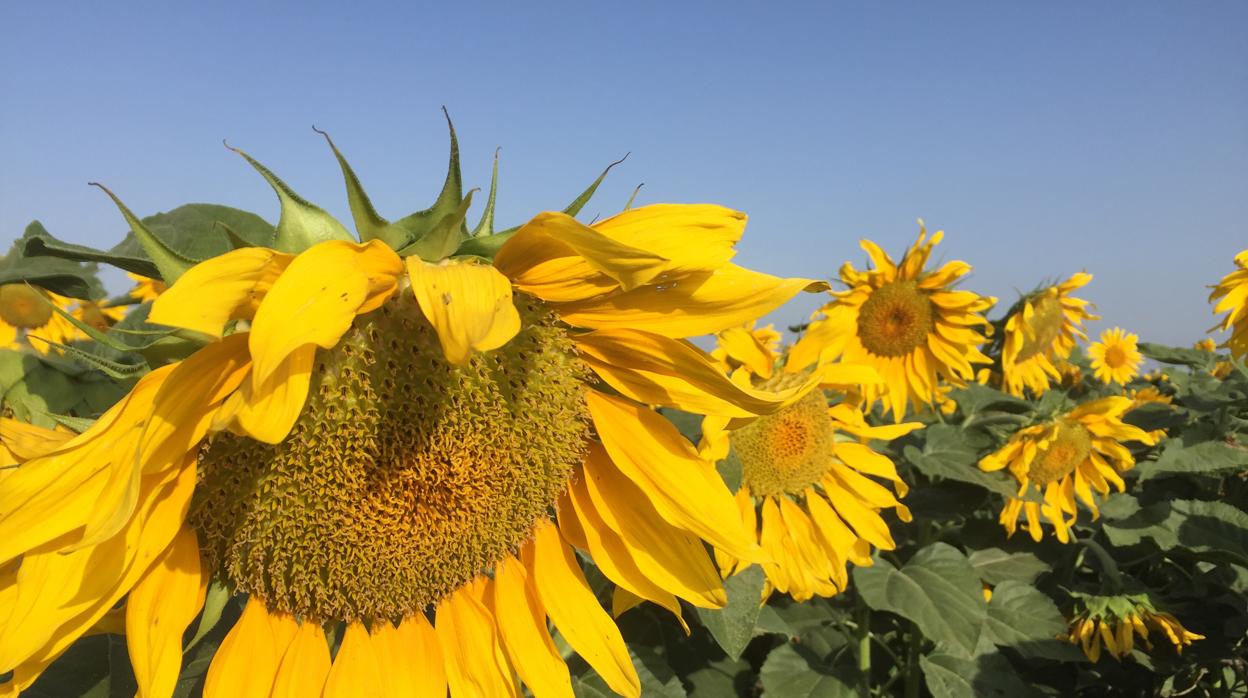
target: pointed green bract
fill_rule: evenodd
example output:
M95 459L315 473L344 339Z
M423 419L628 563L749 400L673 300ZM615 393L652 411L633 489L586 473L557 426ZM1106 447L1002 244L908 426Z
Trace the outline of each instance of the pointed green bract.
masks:
M417 255L422 259L429 262L436 262L452 255L460 246L464 236L466 214L476 190L471 190L463 199L456 209L446 214L423 236L398 251L399 256Z
M566 215L576 216L588 202L592 197L612 168L622 163L626 160L630 153L626 153L624 157L608 165L600 175L593 181L589 187L585 190L568 206L563 211Z
M119 209L129 225L131 230L154 265L165 283L172 284L186 271L195 265L196 261L179 253L171 248L162 240L150 231L117 196L102 184L91 182L92 186L98 187L108 195Z
M464 221L466 210L462 193L462 181L457 136L449 116L444 109L450 136L450 152L447 175L442 189L435 203L429 208L406 216L393 224L407 233L407 239L396 249L407 250L419 245L420 250L441 249L445 244L445 238L451 231L444 230L443 225L448 216L459 216L459 227L453 232L457 238L447 255L469 234ZM422 242L430 236L440 238L436 241ZM429 260L422 252L422 258Z
M623 209L626 211L631 209L637 196L644 185L644 182L638 184L629 198Z
M377 212L354 171L332 140L328 133L313 127L314 131L323 136L331 148L341 168L347 190L349 204L356 229L361 241L380 239L393 249L398 249L408 243L411 238L409 233L386 219Z
M280 201L281 211L272 248L279 251L297 254L318 243L331 240L356 241L341 223L325 211L302 198L272 172L245 152L226 143L226 147L240 155L260 173L274 190Z
M481 218L478 224L471 233L471 237L494 235L493 227L498 177L499 152L496 148L493 165L489 195Z

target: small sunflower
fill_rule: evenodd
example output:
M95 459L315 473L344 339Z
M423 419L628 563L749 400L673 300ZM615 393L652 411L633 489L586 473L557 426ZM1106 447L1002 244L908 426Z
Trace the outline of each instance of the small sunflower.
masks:
M1182 653L1183 648L1206 637L1187 630L1174 615L1158 611L1145 595L1113 596L1095 596L1078 594L1076 598L1076 612L1069 622L1070 631L1060 638L1080 646L1088 660L1094 663L1099 661L1103 645L1111 656L1119 660L1131 655L1137 635L1147 649L1151 651L1150 630L1161 633L1171 643L1176 653Z
M1084 286L1093 278L1089 273L1079 273L1062 282L1028 295L1018 303L1005 320L1001 359L1002 386L1006 392L1022 398L1025 387L1037 396L1048 390L1051 381L1061 381L1062 375L1057 365L1067 358L1075 347L1077 340L1086 336L1081 327L1084 321L1100 319L1089 311L1089 302L1072 296L1071 292Z
M1225 331L1229 330L1232 334L1221 346L1228 348L1234 358L1248 357L1248 248L1235 256L1236 270L1227 274L1214 288L1209 297L1210 303L1217 301L1213 310L1214 314L1227 313L1214 329Z
M1010 536L1015 532L1019 514L1025 510L1029 534L1037 543L1042 539L1041 516L1054 526L1057 538L1062 542L1070 541L1068 530L1077 516L1076 496L1090 509L1095 519L1099 514L1093 490L1103 496L1108 493L1110 483L1122 492L1125 486L1120 474L1135 466L1134 456L1121 442L1136 441L1149 445L1155 444L1157 436L1123 422L1121 417L1133 407L1132 399L1114 396L1088 402L1050 421L1021 429L1013 434L1002 448L980 460L979 467L985 471L996 471L1007 468L1020 484L1018 496L1007 501L998 519ZM1024 500L1033 489L1042 502Z
M1088 346L1088 352L1095 377L1103 383L1115 382L1124 386L1139 374L1139 368L1143 358L1137 347L1138 337L1132 333L1128 333L1121 328L1117 327L1101 332L1100 341Z
M775 359L775 353L779 348L782 337L772 324L757 329L752 321L748 326L725 329L716 335L717 346L711 353L712 357L724 364L730 372L743 366L750 374L766 379L772 377Z
M1210 353L1215 353L1217 350L1217 342L1212 338L1206 338L1193 344L1193 348L1200 351L1204 351Z
M0 693L20 691L124 599L126 641L141 695L171 695L181 661L183 631L198 613L211 580L248 601L216 653L206 676L205 696L326 695L519 695L521 681L537 695L572 695L568 669L548 630L548 619L615 692L636 697L641 685L619 631L586 581L573 547L587 552L617 586L617 610L647 599L680 615L682 599L697 607L721 607L727 599L703 540L743 561L763 555L714 468L650 404L736 419L768 414L792 398L732 383L709 356L681 338L734 327L821 283L763 275L729 263L747 218L739 212L710 205L659 205L634 209L587 227L563 213L541 213L509 236L488 264L479 257L403 258L378 238L359 244L334 220L334 238L295 250L244 247L194 265L154 300L149 320L216 338L185 359L153 370L85 432L12 470L0 492L0 675L8 674ZM343 632L332 660L325 631Z
M44 354L55 350L55 345L88 339L88 335L52 307L54 306L75 319L96 329L106 330L126 315L127 306L113 306L100 301L75 299L24 284L7 284L0 287L0 346L15 347L21 345L20 339L24 338L31 347Z
M754 373L753 387L763 391L799 391L787 406L770 415L737 423L709 415L703 423L702 453L714 461L727 457L730 446L741 462L742 475L736 498L742 522L755 536L769 560L761 563L765 575L764 600L777 590L801 602L815 596L833 596L847 587L847 564L871 565L871 546L890 551L896 545L880 512L892 508L903 521L911 520L909 510L898 500L908 491L891 460L869 447L871 439L894 439L922 426L916 422L874 428L866 423L859 408L847 401L831 406L824 388L872 384L872 368L833 364L810 376L777 370L767 380ZM752 564L718 548L715 554L724 575L735 574ZM892 482L895 495L873 478ZM733 379L746 381L744 368Z
M909 403L919 406L945 403L940 391L942 381L961 386L976 376L973 364L992 362L978 347L987 340L978 327L990 328L983 315L997 300L952 286L972 268L963 261L950 261L934 272L925 270L933 248L944 236L940 230L928 238L920 220L920 234L897 264L878 245L866 239L860 243L871 259L874 268L860 272L847 262L840 269L840 280L849 288L833 293L835 299L816 312L813 321L788 356L794 370L820 362L840 361L874 367L884 382L863 388L868 406L882 400L897 423L903 419Z

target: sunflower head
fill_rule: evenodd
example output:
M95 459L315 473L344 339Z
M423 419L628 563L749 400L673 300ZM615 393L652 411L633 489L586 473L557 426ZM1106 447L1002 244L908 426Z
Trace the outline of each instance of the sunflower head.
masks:
M1100 341L1092 344L1087 348L1094 374L1103 383L1117 383L1124 386L1139 374L1139 368L1143 358L1137 347L1138 337L1132 333L1128 333L1121 328L1115 327L1101 332Z
M1087 338L1080 326L1084 321L1098 318L1091 313L1087 302L1072 296L1071 292L1087 284L1092 278L1090 274L1080 273L1061 283L1049 286L1024 297L1011 309L1004 321L1000 349L1000 383L1006 392L1021 397L1025 388L1038 395L1048 389L1050 382L1060 380L1061 374L1057 366L1069 356L1079 338Z
M1136 441L1148 445L1154 445L1161 434L1146 432L1122 421L1122 416L1135 406L1131 398L1109 397L1083 404L1066 413L1015 432L999 450L982 458L978 466L986 472L1007 469L1020 485L1018 496L1007 500L1000 516L1000 522L1011 536L1015 532L1019 515L1025 511L1028 531L1037 542L1043 538L1042 519L1052 524L1058 539L1064 543L1070 540L1068 530L1077 517L1077 499L1091 511L1094 518L1098 515L1096 493L1107 495L1111 483L1121 492L1125 486L1120 474L1135 466L1135 458L1122 441Z
M1217 314L1226 313L1213 330L1230 331L1230 335L1220 346L1229 349L1232 355L1237 358L1248 356L1248 248L1236 255L1234 262L1237 268L1223 277L1210 294L1209 301L1214 304L1213 313Z
M868 405L881 400L899 423L910 405L929 406L943 403L938 387L944 382L958 386L975 377L975 363L991 363L979 349L991 329L983 315L996 301L965 290L954 290L954 286L971 268L962 261L949 262L934 271L925 269L933 249L943 236L940 231L928 238L922 223L918 239L896 263L876 243L865 240L861 243L871 259L872 267L860 272L849 262L841 267L840 279L848 289L832 294L837 298L819 310L807 331L790 352L787 370L801 370L814 364L837 361L874 367L884 382L863 388Z
M1069 623L1069 632L1060 638L1080 646L1088 660L1094 663L1100 660L1103 648L1117 661L1132 655L1138 641L1150 653L1155 648L1150 639L1162 634L1178 654L1193 642L1206 637L1189 631L1171 614L1158 611L1146 594L1137 594L1106 596L1074 593L1075 604Z
M16 283L0 285L0 320L13 327L24 330L36 329L45 325L52 319L54 312L48 295L32 286Z

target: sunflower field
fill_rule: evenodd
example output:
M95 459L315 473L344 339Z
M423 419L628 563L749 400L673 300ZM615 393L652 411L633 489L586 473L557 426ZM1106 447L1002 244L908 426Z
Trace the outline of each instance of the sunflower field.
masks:
M235 150L279 197L278 223L229 207L195 203L141 218L105 187L130 232L108 251L66 243L33 221L0 264L0 696L455 696L769 696L1248 696L1248 249L1210 281L1210 338L1180 348L1149 343L1118 326L1089 337L1096 314L1089 270L1016 282L1033 290L1009 300L977 294L968 262L932 260L944 234L920 228L910 248L890 251L864 239L830 280L771 276L732 262L747 216L716 204L633 204L604 219L577 220L607 171L567 205L506 227L495 221L498 163L487 192L464 191L454 130L446 182L431 207L391 221L379 213L343 154L322 134L343 175L354 230L302 197L248 153ZM762 319L801 294L816 294L823 304L803 326L777 329ZM133 287L110 296L96 275L101 264L126 271Z

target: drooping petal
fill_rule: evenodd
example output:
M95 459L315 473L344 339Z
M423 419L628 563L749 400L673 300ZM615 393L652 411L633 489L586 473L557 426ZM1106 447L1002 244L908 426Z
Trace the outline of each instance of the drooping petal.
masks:
M300 626L280 659L270 698L302 698L306 696L320 696L331 668L332 660L324 632L320 624L306 619Z
M557 304L555 308L562 319L572 325L593 329L617 327L631 328L677 338L718 332L765 315L780 306L801 291L817 292L827 289L827 283L806 279L774 277L727 263L716 271L698 272L661 282L585 300Z
M695 534L739 559L756 560L759 554L757 544L743 527L731 494L712 465L698 456L696 450L670 422L653 411L621 398L590 391L587 400L596 429L614 465L641 488L664 519Z
M571 698L573 694L567 666L551 638L546 625L546 612L522 564L513 557L508 557L495 568L495 580L492 597L487 599L494 614L503 646L513 666L537 698L550 696Z
M509 669L495 657L503 651L499 648L496 624L489 612L468 586L463 586L438 603L435 621L436 632L445 660L446 678L451 695L480 696L484 698L511 698L519 695L519 688Z
M640 697L640 681L618 628L612 619L599 604L571 550L561 538L555 525L546 521L538 524L532 541L522 549L525 564L531 572L531 580L546 611L568 643L594 668L612 690L625 696Z
M193 530L184 525L163 554L131 590L126 603L126 641L140 696L147 698L172 696L181 667L183 634L203 606L209 575L201 566L198 538Z
M747 214L721 206L709 204L655 204L629 209L593 224L593 229L622 243L651 252L669 260L663 271L664 276L672 277L693 272L714 270L726 264L735 254L735 245L742 235L747 223Z
M272 688L278 668L279 659L285 648L279 650L276 646L279 641L273 629L273 621L263 603L253 596L248 602L241 616L217 649L206 675L203 694L205 698L233 698L239 696L267 696Z
M257 390L251 381L244 381L237 392L228 399L229 404L223 406L222 411L229 414L238 428L252 438L265 443L276 444L284 440L298 419L306 401L316 357L317 346L306 345L295 350L280 364L261 389Z
M382 698L386 695L383 689L382 669L377 662L377 658L368 629L358 622L351 622L347 627L341 644L325 682L322 694L323 698Z
M450 362L461 365L467 362L473 351L488 351L504 345L519 331L522 322L514 305L511 282L493 266L468 262L430 264L412 255L405 260L413 292L425 316L437 332L444 354Z
M197 264L180 276L174 284L154 301L148 318L149 322L184 328L219 337L229 321L236 319L249 319L254 316L259 304L294 257L261 247L249 247L231 251Z
M398 256L382 242L374 240L363 244L335 241L321 243L300 254L275 282L256 312L250 333L249 346L253 362L252 377L253 387L262 392L266 381L290 354L300 347L311 344L327 349L333 347L347 330L357 316L374 310L394 293L404 266Z
M405 681L402 685L412 687L405 695L432 696L445 696L447 688L447 682L442 651L436 632L423 613L418 613L403 620L398 627L389 655L395 663L402 664ZM395 686L396 682L392 677L390 686ZM392 666L391 671L396 671Z

